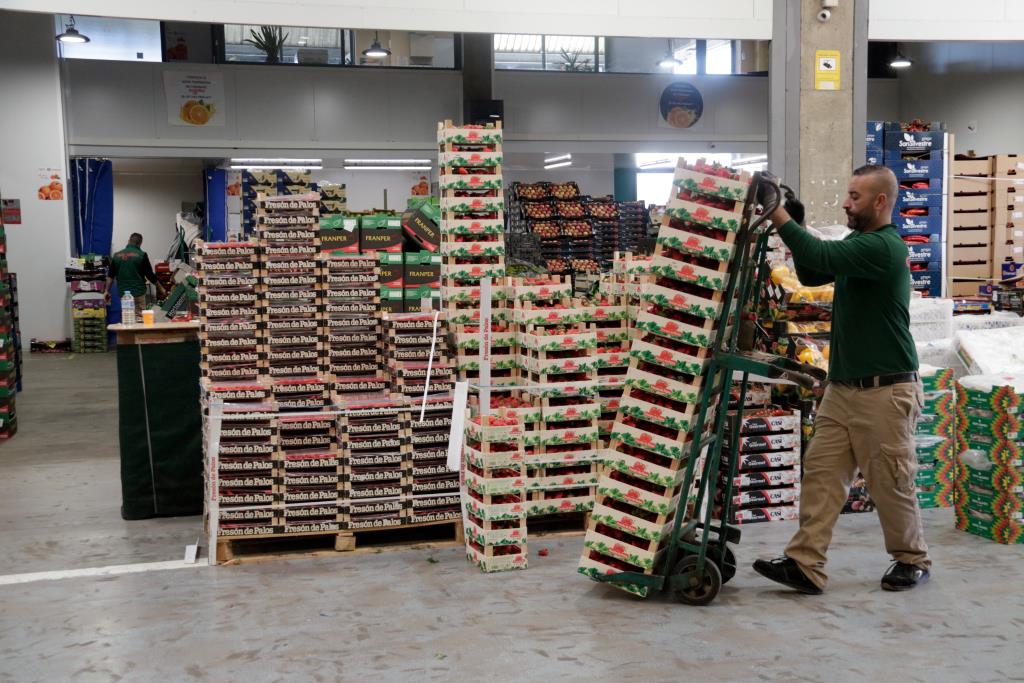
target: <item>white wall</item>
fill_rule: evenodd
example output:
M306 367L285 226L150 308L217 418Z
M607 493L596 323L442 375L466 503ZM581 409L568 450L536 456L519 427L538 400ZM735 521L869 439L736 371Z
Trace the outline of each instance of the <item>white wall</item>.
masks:
M52 18L47 15L20 15L0 10L0 92L4 95L0 118L0 195L21 200L23 224L6 226L9 269L18 274L22 335L26 348L31 338L50 339L66 338L69 334L68 289L63 280L63 268L70 251L71 234L67 198L67 177L59 83ZM64 201L39 201L36 194L40 185L39 168L58 168L65 185Z
M182 202L201 202L204 196L201 160L148 160L114 159L113 220L112 252L123 248L132 232L139 232L143 237L143 249L148 253L153 264L163 260L175 235L175 216L181 209Z
M908 120L915 118L946 123L950 131L956 135L955 145L958 151L975 150L979 155L1002 153L1024 153L1024 128L1021 124L1024 105L1024 42L1006 43L943 43L903 45L905 52L914 62L912 67L899 74L900 119Z
M178 0L174 2L139 2L135 0L0 0L0 6L27 11L201 22L436 31L536 33L584 35L656 36L671 37L769 39L771 34L773 0L717 0L713 3L670 0L524 0L510 3L481 0L295 0L272 2L240 2L236 0Z
M901 41L988 40L1020 40L1024 33L1024 2L1018 0L892 0L875 0L869 3L869 40Z
M360 211L384 208L383 199L385 188L387 192L387 208L394 210L401 210L405 208L408 199L411 195L411 188L419 182L420 176L426 176L429 184L432 180L436 181L436 173L421 171L347 171L343 169L326 168L312 173L313 179L319 182L328 181L346 184L348 207L350 211Z

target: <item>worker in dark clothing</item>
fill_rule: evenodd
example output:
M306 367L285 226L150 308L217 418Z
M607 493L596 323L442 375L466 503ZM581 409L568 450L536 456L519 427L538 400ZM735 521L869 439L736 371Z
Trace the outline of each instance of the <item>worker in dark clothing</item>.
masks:
M754 569L767 578L804 593L821 594L827 585L826 553L856 470L861 470L877 508L886 548L895 562L880 580L883 590L908 590L929 579L931 562L925 541L915 487L917 464L914 441L915 423L924 404L915 345L909 330L910 273L907 247L890 221L899 186L892 170L871 164L856 170L850 181L844 207L852 233L840 241L821 241L800 227L782 204L770 217L790 251L801 283L812 287L835 282L830 348L829 380L816 417L814 434L804 459L798 530L780 559L755 561ZM774 205L775 189L770 188L764 203Z
M141 248L143 239L141 234L133 233L124 249L112 255L106 283L107 298L109 299L111 283L116 278L121 296L128 291L135 299L136 310L139 311L146 307L147 280L155 285L159 296L163 298L164 290L157 279L147 254Z

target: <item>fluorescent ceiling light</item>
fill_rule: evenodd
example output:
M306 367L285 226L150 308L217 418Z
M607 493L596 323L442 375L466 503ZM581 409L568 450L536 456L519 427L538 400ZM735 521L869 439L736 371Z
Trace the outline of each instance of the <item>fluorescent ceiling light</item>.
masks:
M638 165L639 168L643 168L655 166L671 165L674 163L672 159L668 158L662 158L643 162Z
M545 164L549 164L572 159L572 154L565 154L557 156L543 159Z
M365 165L347 165L343 168L346 170L412 170L427 171L431 170L431 166L409 166L387 165L383 166Z
M563 167L572 165L572 160L556 163L543 165L545 170Z
M319 170L323 168L322 165L270 165L248 164L232 164L229 168L233 170Z
M91 42L89 37L77 31L75 27L75 20L72 14L69 21L65 26L65 31L56 36L56 40L62 43L79 44Z
M311 166L322 165L322 159L318 158L230 158L231 164L253 164L268 165L275 164L281 166L306 165Z
M344 164L351 165L367 164L384 166L391 165L431 165L433 160L427 159L368 159L352 158L350 159L344 159Z

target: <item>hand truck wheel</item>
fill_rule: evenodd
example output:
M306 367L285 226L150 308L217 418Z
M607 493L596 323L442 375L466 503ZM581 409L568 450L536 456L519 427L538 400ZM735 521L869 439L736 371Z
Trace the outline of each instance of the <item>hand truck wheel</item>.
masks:
M713 559L715 563L720 565L720 571L722 578L722 585L727 584L735 575L737 571L737 563L735 555L728 545L725 546L724 555L724 559L721 555L720 546L717 543L709 545L707 553L709 557Z
M673 574L682 578L682 584L673 589L673 597L680 602L691 605L703 606L711 603L717 595L722 585L722 576L717 566L712 558L707 557L702 571L698 574L696 568L698 557L694 555L688 555L680 560L676 565Z

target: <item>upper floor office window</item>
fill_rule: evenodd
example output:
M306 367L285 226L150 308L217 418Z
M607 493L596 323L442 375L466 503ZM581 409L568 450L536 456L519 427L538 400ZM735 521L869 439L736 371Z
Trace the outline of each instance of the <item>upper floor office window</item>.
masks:
M75 15L75 28L91 40L87 43L56 43L61 57L71 59L86 59L132 61L162 61L161 44L161 28L160 21L95 17ZM55 35L62 33L70 20L70 15L58 14L54 17L55 25Z
M531 34L494 34L495 69L506 69L587 72L604 71L604 37Z

